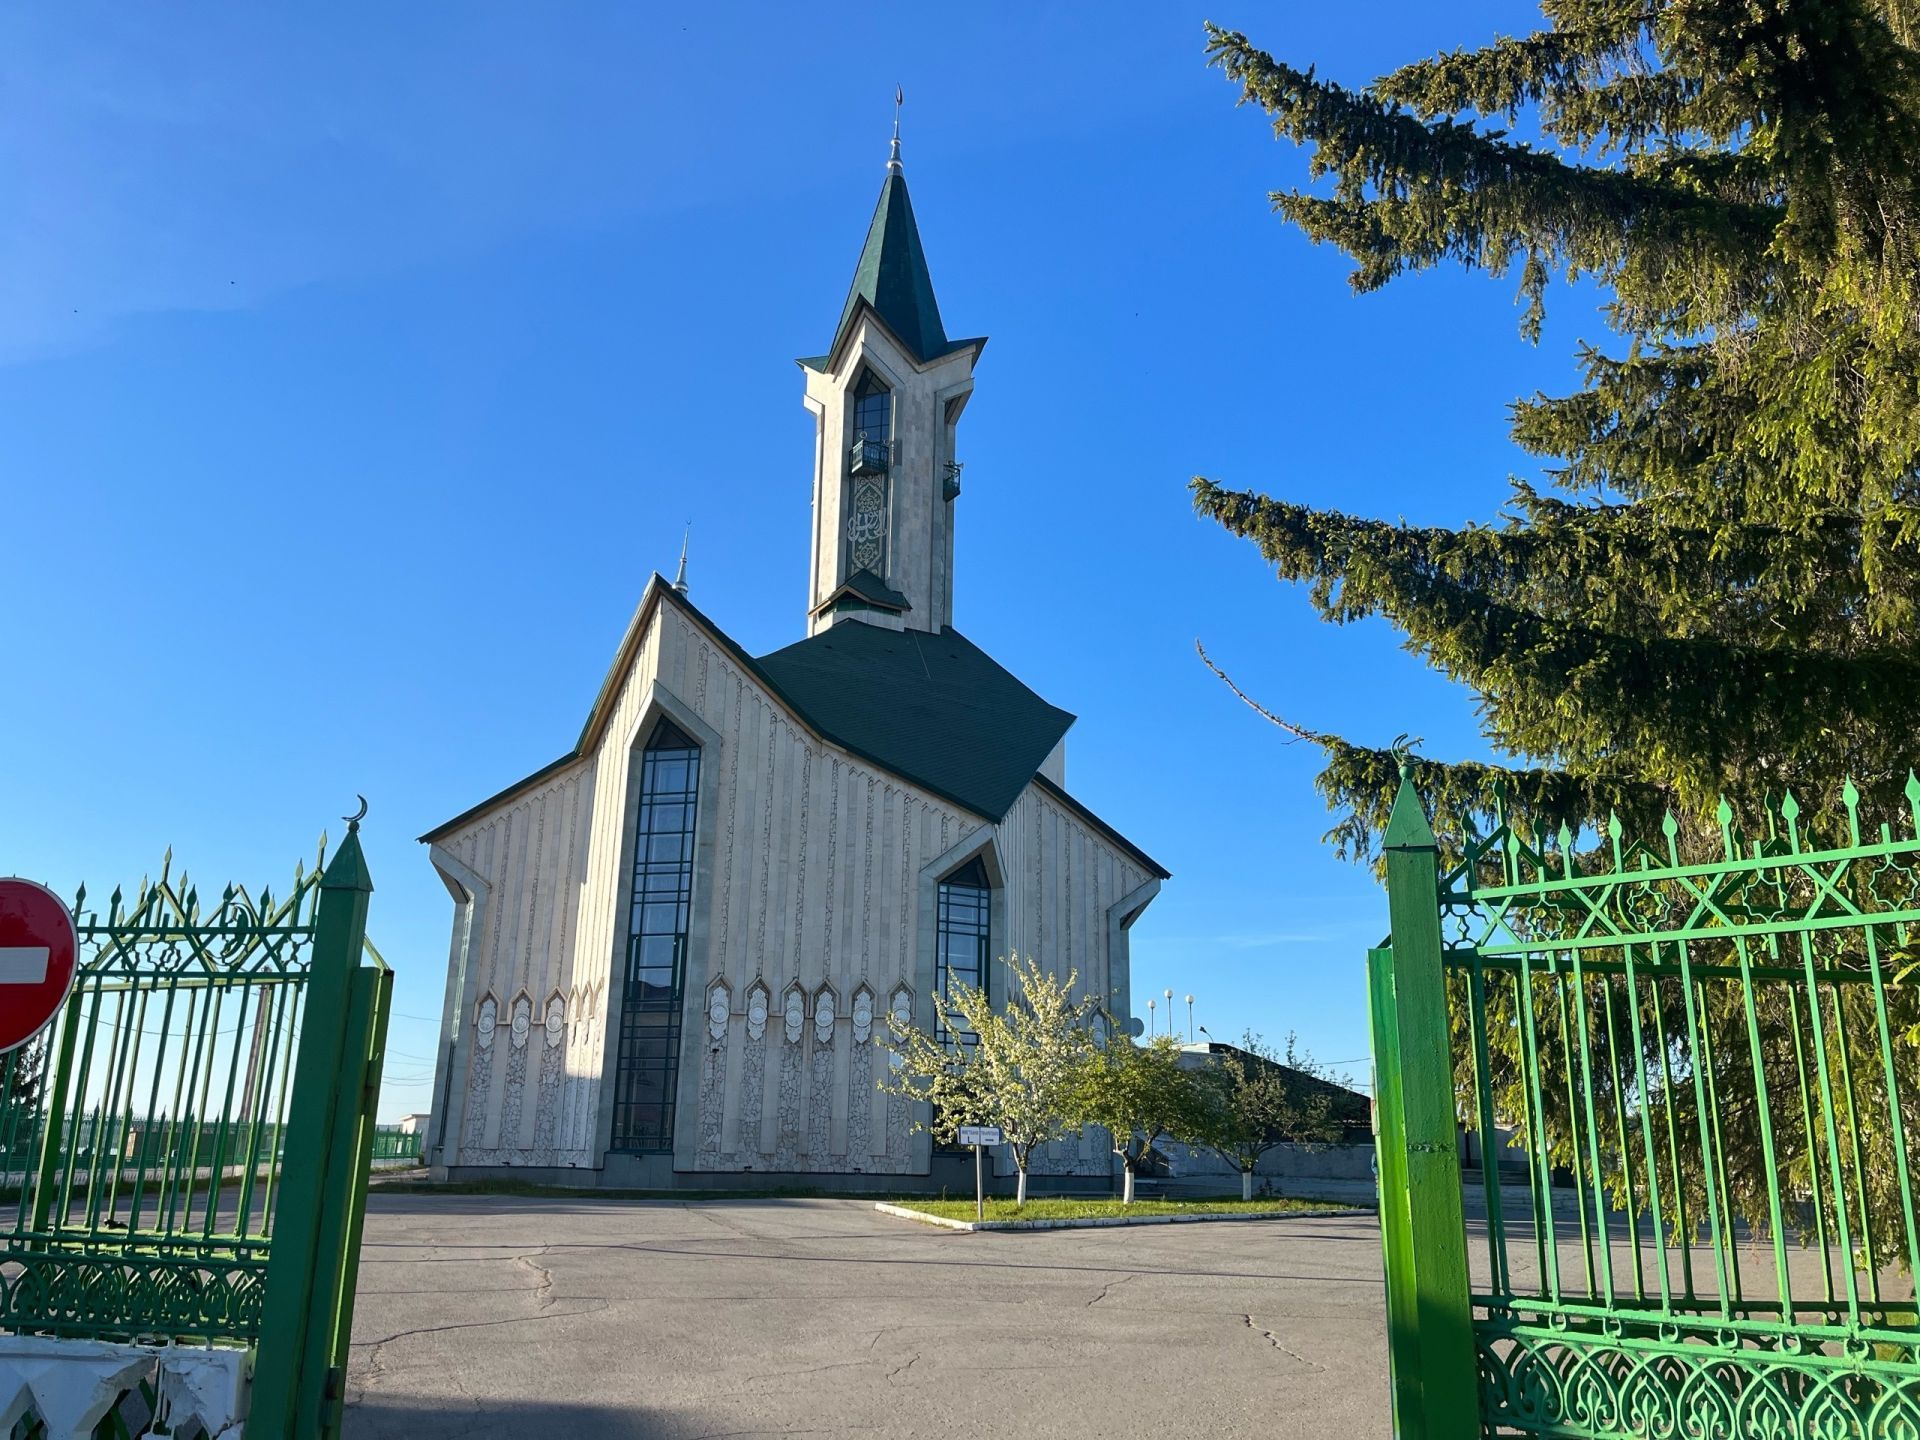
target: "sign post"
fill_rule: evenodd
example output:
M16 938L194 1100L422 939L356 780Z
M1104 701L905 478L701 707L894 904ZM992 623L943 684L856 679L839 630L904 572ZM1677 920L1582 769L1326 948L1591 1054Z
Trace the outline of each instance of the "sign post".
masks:
M984 1220L984 1192L982 1147L1004 1143L1004 1133L1000 1126L960 1126L958 1130L958 1142L973 1146L976 1174L976 1220Z
M73 986L77 970L78 940L72 916L57 894L34 882L15 878L0 878L0 1054L16 1049L37 1035L59 1012Z

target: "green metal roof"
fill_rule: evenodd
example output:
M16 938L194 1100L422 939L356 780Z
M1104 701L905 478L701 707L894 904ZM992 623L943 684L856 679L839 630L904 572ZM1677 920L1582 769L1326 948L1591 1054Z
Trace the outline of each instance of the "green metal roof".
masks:
M831 739L915 783L996 821L1004 818L1073 721L1074 716L1047 703L950 626L936 634L845 622L757 660L758 668L816 728Z
M855 320L862 300L872 308L921 363L927 362L953 349L945 333L903 175L894 171L886 177L830 351L835 351Z
M896 612L908 612L913 608L903 593L887 585L872 570L861 568L848 577L816 610L824 609L846 596L854 596L876 607Z
M1000 821L1031 782L1113 841L1153 874L1166 879L1165 869L1063 789L1037 772L1075 717L1048 704L957 632L898 632L849 621L757 660L657 573L652 578L601 686L579 739L568 753L419 837L434 842L588 756L599 740L656 606L670 603L685 612L738 664L823 739L986 818Z

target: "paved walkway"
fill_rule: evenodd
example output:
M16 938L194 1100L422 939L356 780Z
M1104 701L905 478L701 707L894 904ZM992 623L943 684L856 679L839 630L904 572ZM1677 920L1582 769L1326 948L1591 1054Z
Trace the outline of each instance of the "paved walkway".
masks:
M1215 1436L1374 1437L1388 1434L1380 1241L1372 1216L1040 1233L953 1233L882 1216L858 1200L776 1200L693 1203L375 1194L370 1201L350 1373L347 1434L359 1437L537 1436L695 1440L778 1435L922 1437L1157 1437L1179 1430Z

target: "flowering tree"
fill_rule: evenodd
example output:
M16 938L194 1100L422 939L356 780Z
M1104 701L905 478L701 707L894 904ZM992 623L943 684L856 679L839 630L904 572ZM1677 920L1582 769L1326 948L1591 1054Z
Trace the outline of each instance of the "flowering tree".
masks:
M1338 1138L1343 1127L1333 1111L1334 1086L1290 1033L1283 1052L1276 1054L1257 1034L1247 1031L1239 1047L1217 1056L1203 1074L1206 1097L1194 1138L1235 1167L1241 1175L1243 1199L1252 1199L1253 1175L1262 1156L1283 1143L1328 1143Z
M1124 1166L1123 1203L1134 1202L1136 1176L1161 1139L1189 1139L1204 1128L1205 1097L1196 1073L1181 1068L1179 1044L1170 1036L1155 1037L1145 1045L1136 1045L1125 1030L1109 1021L1106 1043L1092 1052L1082 1066L1076 1109L1079 1121L1104 1128Z
M1075 1114L1080 1074L1094 1045L1087 1023L1093 1006L1071 996L1077 973L1060 980L1046 973L1036 961L1012 955L1005 961L1011 992L1004 1006L996 1010L984 990L954 980L946 997L934 996L937 1025L931 1035L889 1016L896 1065L879 1083L885 1091L931 1102L930 1118L915 1123L942 1142L952 1143L960 1125L991 1125L1001 1127L1018 1171L1016 1203L1025 1204L1031 1155L1039 1146L1077 1131L1081 1123Z

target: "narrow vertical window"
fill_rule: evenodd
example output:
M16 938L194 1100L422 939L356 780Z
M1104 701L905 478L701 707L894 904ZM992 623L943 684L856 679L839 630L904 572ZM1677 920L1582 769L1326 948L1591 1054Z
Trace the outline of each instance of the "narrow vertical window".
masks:
M983 862L977 857L942 881L938 888L936 982L939 995L950 1004L951 986L956 982L989 992L991 886ZM970 1033L956 1037L964 1043L976 1038Z
M885 565L886 509L886 482L891 463L891 397L887 389L868 372L863 373L854 390L853 423L854 436L849 457L851 480L848 521L848 576L862 569L883 576Z
M642 754L612 1139L612 1148L631 1151L671 1150L689 926L700 750L697 745L669 721L661 720Z
M880 448L876 459L882 468L886 466L891 438L891 396L888 389L869 371L862 374L854 391L854 428L856 439Z

